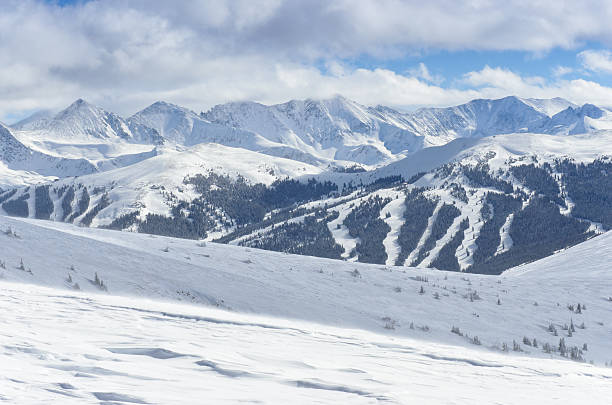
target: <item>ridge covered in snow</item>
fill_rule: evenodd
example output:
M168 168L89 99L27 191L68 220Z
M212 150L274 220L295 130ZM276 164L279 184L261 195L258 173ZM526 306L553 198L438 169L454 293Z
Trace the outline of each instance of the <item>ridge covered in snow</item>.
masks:
M523 100L513 96L495 100L476 100L450 108L428 108L405 114L386 107L367 107L339 96L326 100L297 100L270 106L252 102L229 103L200 114L176 105L159 101L125 120L79 99L57 115L27 119L13 128L2 127L0 213L174 236L200 238L288 252L357 261L495 273L577 243L610 229L610 207L605 185L610 167L610 111L589 104L579 107L563 100ZM540 217L554 222L556 240L529 226ZM526 238L537 231L546 244Z
M253 102L235 102L216 106L207 112L199 114L183 107L160 101L125 119L80 99L58 113L40 112L13 125L12 130L21 142L38 151L63 157L86 159L103 170L114 165L109 162L121 155L137 155L165 142L188 147L203 143L217 143L324 167L349 167L356 164L366 168L378 167L400 159L424 148L443 145L457 138L480 137L521 132L556 134L577 134L612 128L612 118L607 110L589 105L580 107L562 99L541 100L510 97L494 100L475 100L455 107L441 108L426 108L410 113L403 113L384 106L367 107L340 96L324 100L293 100L286 103L269 106Z

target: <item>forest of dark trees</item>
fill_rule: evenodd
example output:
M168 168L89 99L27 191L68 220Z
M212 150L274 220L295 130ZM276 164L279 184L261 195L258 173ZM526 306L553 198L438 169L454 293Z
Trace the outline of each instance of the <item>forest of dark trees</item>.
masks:
M476 239L476 244L478 248L474 253L473 257L474 263L479 264L485 262L495 254L497 249L501 242L500 231L506 220L509 215L518 211L522 205L522 201L518 198L508 195L488 192L485 196L481 212L484 222Z
M601 223L605 230L612 229L612 161L608 160L600 159L588 164L581 163L577 164L568 160L558 161L556 164L557 171L562 172L564 177L563 179L568 196L575 205L572 211L573 217L584 218L596 222Z
M355 249L359 262L383 264L387 261L387 255L384 247L382 243L390 229L389 225L380 218L380 214L383 207L391 201L389 198L384 199L378 196L374 196L364 201L347 215L343 222L347 228L351 237L360 239Z
M384 208L391 200L370 193L380 189L404 190L406 196L403 219L397 242L401 250L395 264L403 264L412 252L416 258L409 265L418 265L426 258L462 212L460 208L475 198L475 188L487 189L480 206L483 224L477 233L470 272L497 274L510 267L547 256L558 250L578 243L594 235L589 229L593 221L605 230L612 229L612 161L607 157L588 163L579 163L569 160L557 160L552 164L536 162L511 166L493 172L485 162L472 166L450 163L434 171L434 178L442 180L437 187L452 196L452 201L440 201L438 197L427 197L427 189L408 186L422 178L427 173L419 173L406 180L398 174L376 179L371 183L347 184L339 191L335 183L329 181L281 179L268 186L258 183L253 184L241 177L232 177L208 172L183 179L185 184L193 187L197 195L192 201L185 201L161 186L160 190L170 208L168 215L150 213L143 218L138 209L116 218L104 228L121 230L131 227L139 232L193 239L204 238L214 229L224 228L231 231L217 240L223 244L242 237L245 245L284 252L338 258L346 252L361 262L384 264L387 259L383 241L391 229L385 221ZM0 206L7 215L45 219L56 218L89 226L102 210L113 203L104 186L88 188L82 184L56 186L44 185L0 191ZM464 242L465 232L471 224L464 217L458 230L431 261L431 267L449 270L459 270L459 263L454 253ZM347 252L335 242L327 224L339 215L334 206L358 201L342 222L350 236L357 239L355 251ZM414 252L438 204L442 204L432 225L431 231L418 252ZM509 233L513 243L498 253L501 242L500 231ZM321 203L304 205L327 197L335 198ZM509 216L514 215L508 229L503 229ZM305 220L294 222L289 220L303 216Z
M423 245L416 259L411 265L417 266L427 255L429 251L435 247L437 241L444 236L457 216L461 215L461 211L453 205L447 204L443 204L439 210L437 216L432 225L431 233L430 234Z
M344 249L336 243L328 227L327 223L339 217L337 210L330 213L322 210L312 215L306 216L303 221L293 222L286 223L274 226L273 232L260 237L256 236L240 243L240 245L269 250L297 254L337 259L340 259Z
M490 173L490 167L486 164L480 164L474 167L464 166L463 171L464 176L475 186L493 188L510 195L513 191L512 184L502 179L493 177Z
M526 208L517 212L510 228L510 236L514 242L512 248L505 252L494 256L490 256L488 260L476 263L467 270L474 273L499 274L506 269L519 264L536 260L547 256L560 249L577 244L594 235L588 231L589 224L574 218L562 215L558 206L545 197L539 197L532 200Z
M456 250L462 243L464 239L464 232L469 226L469 220L465 217L460 223L458 232L455 234L447 244L443 246L439 252L437 257L431 262L430 267L453 271L459 271L460 267L456 255Z
M424 189L416 188L406 192L404 217L405 221L401 227L398 239L398 243L401 249L400 253L396 261L396 265L403 265L409 255L416 247L421 237L427 226L429 217L432 215L437 203L428 198L424 194Z
M550 173L552 168L546 162L542 167L538 167L533 164L528 165L512 166L510 170L514 177L522 183L529 189L546 196L557 204L562 205L566 204L560 196L560 190L558 185Z

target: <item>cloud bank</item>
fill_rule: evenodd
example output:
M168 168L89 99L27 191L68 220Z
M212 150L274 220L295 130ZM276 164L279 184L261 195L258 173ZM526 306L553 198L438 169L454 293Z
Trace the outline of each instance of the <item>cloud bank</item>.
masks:
M468 72L459 83L451 83L433 75L423 63L399 73L385 69L366 69L344 62L364 55L375 60L390 60L433 50L472 50L493 51L518 50L538 53L557 48L573 49L589 41L612 45L612 3L604 1L556 2L554 8L545 2L475 0L467 2L448 1L350 0L327 1L255 0L170 2L161 0L89 1L62 7L53 2L7 0L0 3L0 118L43 108L60 108L80 96L126 116L160 98L200 110L222 102L247 99L268 103L282 102L292 98L328 97L338 93L366 104L385 104L403 108L428 105L451 105L481 97L499 97L511 94L527 97L565 97L577 103L590 102L612 106L612 89L587 79L565 80L559 74L546 78L525 76L501 67L484 66L480 71ZM610 52L584 51L578 55L585 69L606 73L612 72Z

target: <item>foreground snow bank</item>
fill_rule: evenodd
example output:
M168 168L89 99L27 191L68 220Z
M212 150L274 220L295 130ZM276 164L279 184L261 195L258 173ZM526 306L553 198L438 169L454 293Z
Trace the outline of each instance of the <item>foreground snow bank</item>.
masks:
M353 329L345 329L309 323L233 313L217 309L77 292L0 282L0 309L5 315L0 320L0 399L13 404L61 403L66 404L120 404L141 403L162 404L227 403L298 404L327 403L360 404L391 403L463 404L486 403L521 404L584 403L586 397L591 404L607 404L612 393L612 370L564 360L545 360L390 336Z

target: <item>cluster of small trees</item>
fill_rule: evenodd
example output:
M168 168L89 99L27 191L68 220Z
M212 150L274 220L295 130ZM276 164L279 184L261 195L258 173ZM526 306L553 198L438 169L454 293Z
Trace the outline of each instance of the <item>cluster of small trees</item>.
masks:
M86 214L80 222L82 225L89 226L94 218L98 215L100 211L109 206L111 203L107 193L104 193L100 199L97 205Z
M486 267L481 265L495 255L497 249L501 242L500 231L506 220L509 215L521 209L522 201L518 198L508 195L488 192L485 196L483 205L481 210L481 214L485 221L479 232L475 242L478 247L474 253L474 267Z
M78 201L76 210L69 215L65 220L68 222L72 222L78 217L85 213L89 207L90 202L90 198L89 193L86 186L79 185L82 187L82 191L80 197ZM70 197L68 192L64 198ZM70 208L71 212L73 210Z
M460 267L455 253L457 249L463 241L465 236L464 233L469 226L469 221L467 217L461 221L458 230L448 243L443 246L440 250L437 257L431 262L430 266L439 269L455 271L459 271Z

